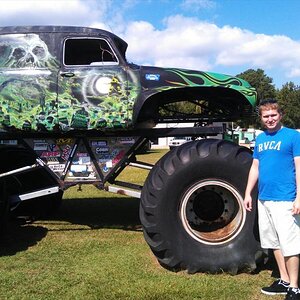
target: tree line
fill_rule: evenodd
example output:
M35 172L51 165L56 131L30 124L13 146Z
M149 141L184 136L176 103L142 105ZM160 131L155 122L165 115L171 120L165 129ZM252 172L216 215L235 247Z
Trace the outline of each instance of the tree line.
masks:
M282 108L284 113L283 118L283 124L288 127L293 128L300 128L300 86L296 85L292 82L288 82L283 85L281 89L276 89L273 83L273 79L265 74L264 70L260 69L255 70L253 69L249 69L244 72L237 75L237 77L245 80L251 84L255 88L257 92L257 104L264 99L271 99L269 98L277 99ZM241 120L238 125L249 127L252 126L256 128L260 128L259 118L254 118L248 122Z

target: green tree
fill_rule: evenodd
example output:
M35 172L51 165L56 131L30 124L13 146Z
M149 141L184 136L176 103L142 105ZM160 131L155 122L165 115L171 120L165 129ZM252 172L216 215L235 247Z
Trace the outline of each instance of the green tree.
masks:
M265 74L264 70L260 69L255 70L253 69L249 69L244 72L237 75L237 77L241 78L247 81L248 82L256 89L257 92L258 104L261 99L274 98L275 98L276 94L276 90L274 85L273 83L273 79Z
M275 87L273 83L273 79L265 74L264 70L260 69L255 70L253 69L249 69L237 75L237 77L245 80L251 84L251 86L255 88L257 92L257 104L263 99L272 98L276 98L276 91ZM254 114L252 118L248 120L241 120L237 122L237 125L247 128L248 127L261 128L261 124L258 115Z
M283 120L284 125L285 125L292 128L300 128L300 87L296 85L292 82L289 82L284 85L283 85L282 89L277 92L277 98L279 103L283 109L284 113Z

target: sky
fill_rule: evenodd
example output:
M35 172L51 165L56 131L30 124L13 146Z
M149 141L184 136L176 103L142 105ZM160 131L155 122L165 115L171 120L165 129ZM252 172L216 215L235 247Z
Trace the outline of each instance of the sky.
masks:
M236 75L250 69L263 69L266 75L272 78L276 88L280 88L286 83L291 81L300 86L300 1L294 0L120 0L0 0L0 26L33 25L54 25L85 26L104 29L113 32L125 40L128 44L127 57L128 61L138 64L165 67L178 67L182 68Z

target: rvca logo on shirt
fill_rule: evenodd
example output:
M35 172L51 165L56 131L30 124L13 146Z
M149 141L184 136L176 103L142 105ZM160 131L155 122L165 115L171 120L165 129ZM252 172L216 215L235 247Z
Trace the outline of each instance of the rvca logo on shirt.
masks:
M267 142L263 142L265 143L258 144L258 152L261 152L267 150L275 150L280 151L281 143L281 141L276 142L274 141L269 141Z

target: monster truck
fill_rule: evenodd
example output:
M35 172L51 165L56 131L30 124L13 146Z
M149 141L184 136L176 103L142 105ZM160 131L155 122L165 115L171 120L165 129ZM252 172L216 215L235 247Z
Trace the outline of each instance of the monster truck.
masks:
M0 27L0 206L1 228L5 230L8 218L24 216L33 220L54 211L59 206L64 190L75 184L94 184L99 188L140 198L140 217L145 239L161 265L171 270L185 269L190 273L201 271L210 272L226 271L233 273L246 269L254 270L262 254L257 235L255 208L251 213L245 211L242 202L248 172L252 159L250 150L228 141L205 137L224 133L224 126L199 126L179 128L172 128L172 124L192 122L203 125L218 122L224 124L251 116L256 100L256 92L248 83L236 77L213 73L182 69L141 66L128 62L125 56L127 45L121 38L104 30L82 27L31 26L27 27ZM135 154L153 138L173 136L190 136L196 138L170 151L154 165L138 161ZM118 175L128 166L139 167L149 170L149 174L143 186L129 182L118 180ZM155 127L160 123L168 123L167 129Z

